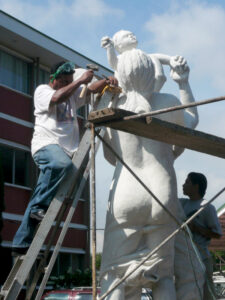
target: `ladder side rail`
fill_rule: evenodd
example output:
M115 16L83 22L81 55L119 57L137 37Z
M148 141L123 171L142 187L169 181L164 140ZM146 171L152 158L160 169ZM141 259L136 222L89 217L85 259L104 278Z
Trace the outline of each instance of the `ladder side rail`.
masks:
M69 201L68 200L64 202L63 203L59 213L57 217L56 223L53 227L53 229L51 233L49 238L48 243L45 250L42 258L41 258L34 276L32 281L27 291L25 300L30 300L34 291L40 276L43 272L43 270L46 264L47 258L48 260L49 253L55 237L57 233L66 210L69 205Z
M91 208L92 228L92 278L92 294L93 300L96 300L97 293L96 272L96 178L95 157L95 125L91 123L91 130L92 134L91 139L91 201Z
M7 291L11 285L11 284L21 265L23 260L22 257L17 257L12 269L7 278L3 286L2 287L0 299L2 299L1 295L2 296L4 296L5 290L7 293Z
M90 171L91 165L91 161L89 158L89 161L85 170L79 187L75 195L74 194L74 199L72 205L70 209L59 237L55 247L48 265L45 269L44 276L38 290L38 292L35 298L35 300L40 300L43 293L48 280L54 265L59 252L61 246L65 237L67 231L73 215L76 209L77 204L80 197L87 181ZM100 139L96 144L96 149L95 154L98 150L100 145ZM105 133L105 129L101 129L100 136L103 137Z
M61 208L58 217L57 215L56 223L53 228L50 238L44 253L44 257L42 258L41 259L37 269L34 277L27 293L26 299L24 300L30 300L33 294L38 281L42 273L45 273L45 268L49 254L54 239L57 233L62 221L64 215L66 210L72 202L73 196L73 194L71 197L64 202ZM73 186L76 187L76 185Z
M71 191L71 186L74 181L78 177L80 168L81 168L87 153L90 149L90 144L91 134L89 129L87 129L80 143L79 147L77 151L74 155L72 161L75 167L76 172L69 174L61 184L56 195L52 201L44 218L41 223L24 259L7 293L4 299L7 300L15 300L23 286L24 283L32 267L41 248L48 233L49 232L54 221L64 200L68 196L67 191Z

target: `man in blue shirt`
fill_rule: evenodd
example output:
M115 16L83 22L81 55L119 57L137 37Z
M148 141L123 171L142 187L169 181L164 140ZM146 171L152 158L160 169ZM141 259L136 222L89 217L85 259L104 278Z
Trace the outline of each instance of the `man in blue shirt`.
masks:
M213 272L213 268L212 261L208 247L212 238L220 238L222 235L222 231L217 215L214 205L208 204L204 209L189 225L191 231L193 236L193 240L195 243L200 253L203 262L206 268L206 280L204 288L204 300L208 300L215 299L215 294L214 287L212 279ZM188 218L194 214L198 209L207 202L203 198L205 194L207 186L207 179L203 174L199 173L192 172L189 173L185 182L183 185L183 193L189 197L180 199L182 205L186 216Z

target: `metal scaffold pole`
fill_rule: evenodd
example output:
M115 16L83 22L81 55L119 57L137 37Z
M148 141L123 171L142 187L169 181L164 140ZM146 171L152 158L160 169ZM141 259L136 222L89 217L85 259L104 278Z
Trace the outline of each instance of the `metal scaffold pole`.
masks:
M145 113L136 114L132 116L124 117L124 120L127 120L136 119L149 116L153 116L162 114L175 111L198 106L208 104L225 100L225 96L220 96L222 97L218 97L200 101L176 106L170 107L165 108L149 112Z
M211 203L219 196L225 191L225 187L224 187L212 198L196 212L189 218L180 226L174 231L157 246L147 255L145 259L141 260L135 267L135 268L128 272L112 286L109 289L109 290L100 297L99 300L103 300L104 299L114 290L128 278L133 273L151 257L163 246L171 239L180 231L183 229L185 229L188 224L198 215L205 209L205 207Z
M92 209L91 208L92 214L92 282L93 296L93 300L96 300L97 293L96 274L96 199L95 170L95 127L93 123L91 126L91 181Z
M178 228L174 231L157 246L147 255L145 259L141 260L136 266L136 267L121 278L112 286L110 287L108 291L103 294L99 299L99 300L103 300L104 299L114 290L121 284L133 273L141 266L153 255L163 246L171 239L183 229L187 230L187 225L198 215L211 203L219 196L225 191L225 187L218 192L214 197L205 204L196 212L189 218L183 223L179 222L167 208L162 205L161 201L156 197L140 179L121 158L107 142L96 132L97 137L102 141L105 145L116 157L127 169L136 179L152 196L157 202L175 221L178 225Z

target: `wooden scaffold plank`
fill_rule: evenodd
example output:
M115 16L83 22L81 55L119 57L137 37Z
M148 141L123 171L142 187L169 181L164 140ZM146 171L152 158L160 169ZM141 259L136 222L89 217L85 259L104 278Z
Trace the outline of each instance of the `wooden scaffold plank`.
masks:
M113 129L118 130L148 138L158 141L174 145L204 153L225 159L225 139L199 131L191 129L152 117L144 117L136 119L124 120L125 117L136 115L133 113L125 110L110 108L104 108L106 109L91 112L88 119L89 121L94 123L96 127L99 126L105 126Z

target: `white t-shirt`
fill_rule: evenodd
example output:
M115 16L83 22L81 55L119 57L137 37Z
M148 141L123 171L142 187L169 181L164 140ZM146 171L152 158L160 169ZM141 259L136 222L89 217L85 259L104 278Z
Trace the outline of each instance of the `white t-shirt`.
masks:
M72 156L78 147L79 143L79 130L76 111L78 108L85 104L85 97L81 99L79 97L82 87L81 85L70 98L65 102L58 104L54 105L50 107L50 102L55 90L51 88L48 84L44 84L37 87L34 94L34 104L35 108L34 112L35 118L35 124L33 136L31 143L31 147L32 155L39 150L44 147L51 144L57 144L64 149L64 150L68 155Z

